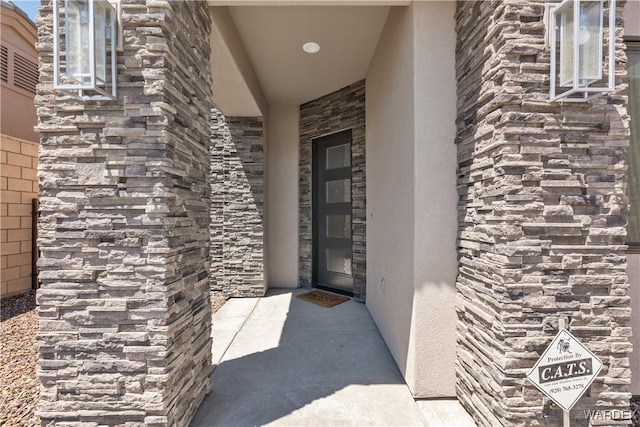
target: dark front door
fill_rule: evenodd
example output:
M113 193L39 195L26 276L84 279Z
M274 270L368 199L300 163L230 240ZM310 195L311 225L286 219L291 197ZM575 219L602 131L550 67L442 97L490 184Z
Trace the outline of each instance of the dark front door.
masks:
M313 142L313 217L314 221L313 240L313 270L314 286L349 293L353 293L352 256L352 212L351 193L352 183L351 160L351 131L349 130L316 139Z

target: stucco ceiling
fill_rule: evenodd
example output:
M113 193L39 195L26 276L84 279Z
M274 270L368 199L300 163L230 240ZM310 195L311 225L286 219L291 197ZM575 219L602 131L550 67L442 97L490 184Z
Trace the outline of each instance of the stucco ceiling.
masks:
M389 7L385 6L231 6L229 10L263 92L269 102L300 104L334 91L365 77L366 72L385 22ZM303 44L310 41L318 43L321 48L317 54L306 54L302 49Z

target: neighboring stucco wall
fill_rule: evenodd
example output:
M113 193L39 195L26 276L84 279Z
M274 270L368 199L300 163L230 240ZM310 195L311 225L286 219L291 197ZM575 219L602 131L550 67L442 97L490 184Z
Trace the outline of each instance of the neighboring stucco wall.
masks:
M18 139L5 135L0 135L0 188L1 192L0 203L0 244L2 248L0 277L1 283L0 296L3 297L27 291L32 288L32 199L37 198L38 184L36 173L38 158L38 143Z
M365 157L365 82L361 80L334 92L300 106L299 190L299 280L301 286L310 286L312 281L312 141L316 138L348 129L352 129L351 163L352 179L352 263L354 296L361 300L365 300L366 284L366 194Z
M34 98L38 77L38 54L35 48L37 37L36 29L26 16L11 5L3 2L0 14L0 36L1 40L0 65L0 148L1 152L0 179L1 202L0 217L0 244L2 251L2 260L0 268L0 296L4 297L27 291L32 288L32 199L37 198L38 187L36 173L38 157L38 136L34 129L37 121Z
M261 118L247 117L226 117L214 108L212 123L212 153L211 178L212 194L211 217L211 257L212 261L210 273L211 289L220 290L231 297L263 296L266 290L264 263L264 154L263 122Z
M626 98L620 90L586 103L553 103L549 101L549 51L544 42L544 2L501 1L458 2L456 71L458 84L458 185L460 205L458 300L457 394L461 402L480 425L562 425L562 413L556 405L550 405L547 418L543 412L546 397L525 378L557 332L560 320L566 321L566 327L603 361L603 369L590 388L590 395L582 397L571 412L573 425L587 425L585 410L628 410L631 384L629 365L631 308L626 274L625 227L627 220L627 199L625 195L625 150L628 144ZM620 30L616 35L616 75L619 85L626 65ZM616 15L623 12L620 3Z
M267 208L268 219L267 226L269 238L267 251L268 257L268 268L267 283L269 288L293 288L298 287L298 219L299 131L299 105L291 105L269 104L267 173L268 189L267 197L269 204Z
M418 2L409 7L392 7L367 75L367 174L368 180L367 233L367 306L401 370L413 394L418 397L442 397L455 395L454 361L455 357L455 281L457 266L455 246L457 223L455 171L456 165L455 139L454 18L455 4L448 2ZM414 49L398 49L398 46L414 46Z
M209 245L211 81L209 62L210 17L205 2L152 0L140 2L122 1L122 27L126 42L123 51L118 53L119 93L117 101L85 102L53 88L53 69L52 2L43 2L38 20L41 84L36 99L41 140L39 169L40 221L38 240L42 254L39 262L41 286L38 292L39 331L36 337L40 355L38 373L42 386L37 413L45 426L73 424L187 426L210 387L211 361L211 313L209 299Z
M36 109L34 103L35 87L38 77L38 54L35 48L37 37L36 29L28 19L16 10L3 4L1 8L0 19L1 30L0 35L2 50L2 71L0 81L1 92L0 97L0 134L7 135L29 141L38 141L38 135L34 130L36 123Z

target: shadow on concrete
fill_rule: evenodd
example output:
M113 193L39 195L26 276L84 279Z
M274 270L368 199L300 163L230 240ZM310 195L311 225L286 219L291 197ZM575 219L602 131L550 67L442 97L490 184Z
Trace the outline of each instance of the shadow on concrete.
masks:
M298 299L294 296L307 290L270 291L266 297L259 300L250 316L236 335L213 374L213 389L201 405L192 425L196 427L211 426L288 425L423 425L419 410L375 325L363 304L352 301L330 308L324 308Z

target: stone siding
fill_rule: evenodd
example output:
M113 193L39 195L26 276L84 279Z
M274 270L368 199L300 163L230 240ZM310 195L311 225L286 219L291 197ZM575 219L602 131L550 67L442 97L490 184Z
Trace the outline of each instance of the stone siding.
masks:
M223 291L229 297L248 297L263 296L266 291L264 272L264 173L263 124L261 118L245 117L226 117L214 108L212 115L211 179L212 193L211 224L211 289Z
M0 298L29 291L32 287L32 200L37 198L38 184L36 173L38 158L38 143L19 139L6 135L0 135L0 243L2 247L0 274Z
M629 409L630 372L629 365L630 308L624 242L628 208L625 193L625 153L628 142L626 100L620 80L625 68L624 46L618 30L616 65L619 91L587 103L569 104L549 103L549 49L544 45L543 1L506 0L502 1L458 2L457 19L458 143L459 243L457 385L458 398L480 425L562 426L562 413L524 378L556 333L559 319L566 319L569 330L601 359L605 365L585 398L572 410L576 425L586 425L583 409ZM622 2L616 12L622 17Z
M38 242L41 247L38 345L40 350L39 373L42 389L38 412L43 425L112 425L187 426L210 387L211 357L209 286L209 158L211 101L209 14L205 2L153 0L144 1L122 0L123 52L118 52L118 101L84 102L52 88L52 2L44 0L39 17L40 84L36 98L41 146L39 170L41 220Z
M312 282L312 139L348 129L352 129L352 235L353 243L352 254L353 258L352 263L354 296L364 301L366 292L366 186L365 161L365 81L361 80L340 90L304 104L300 106L299 207L299 278L301 287L310 287Z

